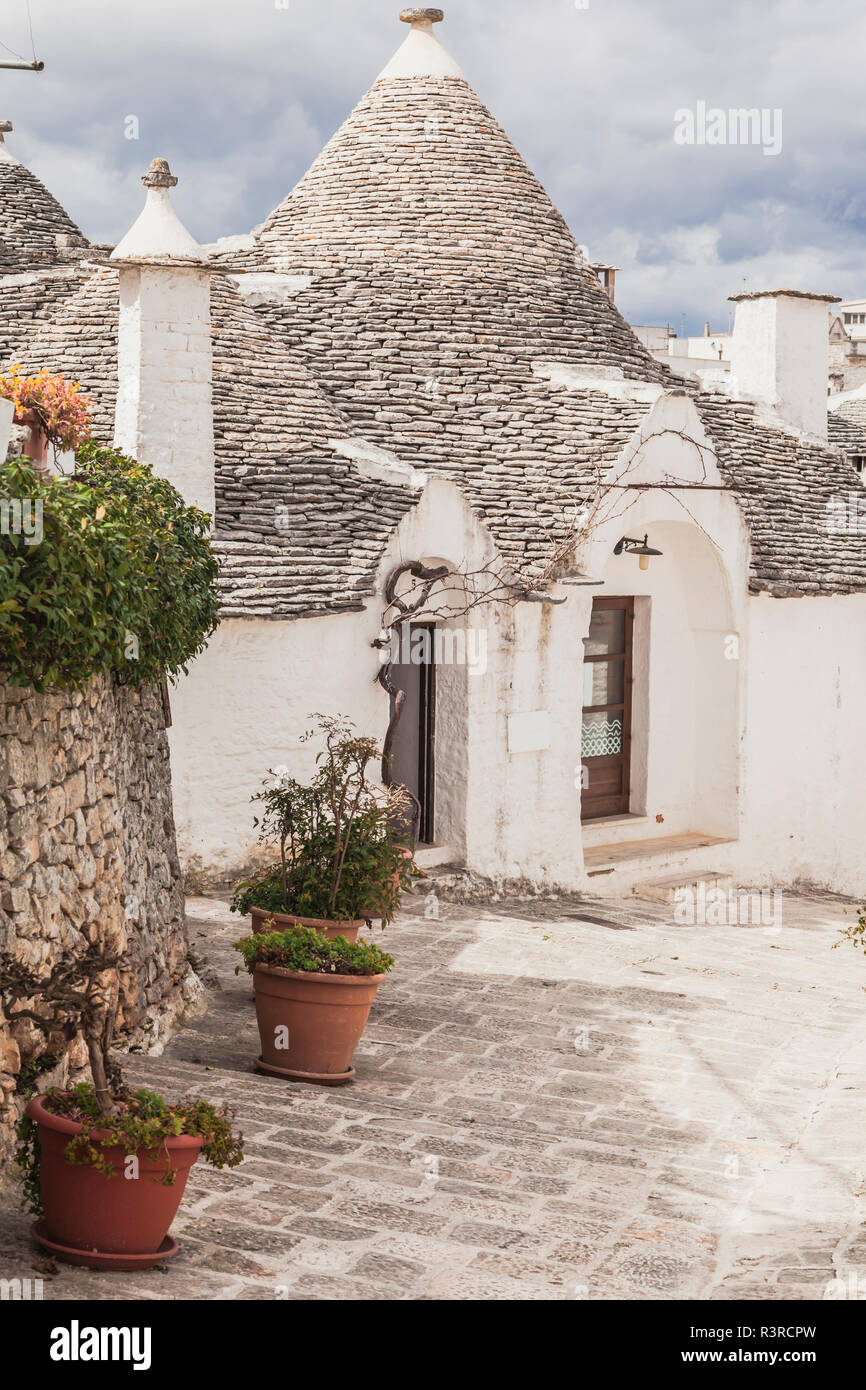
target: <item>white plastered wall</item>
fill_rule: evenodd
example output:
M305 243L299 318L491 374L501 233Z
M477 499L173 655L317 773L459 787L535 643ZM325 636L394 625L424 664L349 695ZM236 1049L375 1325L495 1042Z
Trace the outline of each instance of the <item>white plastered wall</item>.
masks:
M863 691L866 686L866 594L779 600L756 594L749 601L750 641L747 674L747 723L742 792L743 812L739 868L744 882L766 885L810 882L835 892L856 895L866 894L866 741L863 736Z
M579 793L575 787L579 736L582 635L588 618L580 601L561 604L486 605L472 611L467 620L486 635L487 665L475 675L459 667L439 667L437 710L437 839L447 839L470 866L485 874L576 882L580 879ZM171 739L179 845L186 863L197 857L209 868L233 871L248 862L256 847L249 799L270 767L285 764L299 777L311 771L317 746L298 743L313 711L348 714L360 728L382 740L388 724L389 701L375 680L380 660L372 643L380 631L382 600L368 601L364 612L287 622L227 620L173 694ZM474 570L495 559L496 552L487 529L476 520L454 483L432 477L418 504L397 529L379 570L379 593L392 569L408 559ZM548 713L552 746L540 751L508 752L508 714Z
M382 690L373 683L378 666L376 652L369 646L379 630L376 610L293 621L224 620L188 674L171 693L172 719L170 734L175 815L181 860L188 865L198 858L208 869L235 872L249 863L257 848L250 797L258 790L269 768L286 764L296 777L311 774L318 745L300 743L300 736L312 727L311 713L348 714L364 732L382 738L387 724L387 703Z
M866 596L779 600L747 596L749 544L742 516L730 492L715 488L672 495L658 488L629 492L596 531L583 568L604 580L603 587L553 586L563 605L527 603L478 607L464 619L486 634L487 671L471 675L465 667L439 667L437 701L437 836L479 873L606 892L605 878L587 879L583 866L579 771L583 647L594 593L637 596L636 654L648 654L634 699L642 707L647 737L635 747L635 811L647 813L636 836L647 839L693 829L736 838L731 857L740 884L787 883L803 877L844 892L865 891L862 789L866 781L866 753L858 724L866 675ZM175 805L182 856L233 871L247 862L256 844L249 799L269 767L285 763L301 777L311 771L317 746L298 743L313 711L348 714L363 731L384 738L390 703L376 680L382 599L368 601L364 612L289 622L227 620L172 697ZM379 571L379 593L393 567L408 559L475 570L496 558L492 540L452 483L434 477L393 537ZM648 437L630 481L717 479L708 451L680 437L691 407L676 397L660 401L644 429ZM663 554L642 573L634 556L611 554L619 537L646 533ZM510 720L528 717L531 728L547 728L547 747L510 748Z

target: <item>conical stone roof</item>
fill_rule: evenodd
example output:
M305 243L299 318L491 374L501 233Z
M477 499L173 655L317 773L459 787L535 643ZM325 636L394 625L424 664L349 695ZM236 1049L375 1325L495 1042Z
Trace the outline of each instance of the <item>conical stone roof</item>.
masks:
M514 571L531 575L549 558L551 542L565 539L569 516L639 428L652 398L641 382L694 395L719 453L720 472L745 510L755 541L750 586L773 593L840 592L866 588L866 547L826 536L822 528L827 491L856 476L834 450L760 424L752 407L727 400L707 401L644 350L599 283L550 198L434 35L430 12L419 11L404 45L290 195L253 234L245 259L250 270L256 310L309 365L327 396L362 436L415 466L455 480Z
M37 177L10 153L3 140L3 132L12 129L7 121L0 124L0 275L17 274L67 264L89 249L89 243L68 214Z
M405 367L419 363L427 377L431 339L458 352L467 341L484 341L530 358L565 360L622 369L627 377L659 381L662 369L638 341L590 270L567 224L534 174L433 34L432 24L418 21L405 44L294 189L257 231L247 261L258 269L313 276L311 288L291 301L296 332L312 354L341 338L349 323L385 351L399 352Z

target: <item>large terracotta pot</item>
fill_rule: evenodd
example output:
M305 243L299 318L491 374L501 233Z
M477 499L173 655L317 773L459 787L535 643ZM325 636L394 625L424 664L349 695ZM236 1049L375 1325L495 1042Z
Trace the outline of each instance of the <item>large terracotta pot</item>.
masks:
M355 943L359 932L367 925L365 919L341 922L328 919L317 919L272 912L255 907L250 909L253 934L260 934L271 929L282 931L299 926L310 927L331 939L342 936L350 943ZM274 929L265 925L271 920L274 924Z
M115 1171L110 1178L90 1166L68 1164L64 1153L69 1141L83 1128L78 1122L46 1110L41 1095L30 1100L25 1114L37 1123L41 1155L41 1185L43 1216L32 1228L36 1240L61 1259L99 1269L135 1270L150 1267L175 1253L178 1247L168 1232L183 1196L190 1168L197 1158L203 1142L202 1137L182 1136L167 1138L153 1155L138 1152L138 1177L126 1177L124 1172L128 1156L120 1145L102 1150ZM176 1178L170 1187L161 1183L167 1167L166 1146Z
M48 456L49 440L40 420L34 411L28 411L18 423L28 426L30 432L22 450L22 456L30 459L37 470L42 473L48 473Z
M259 964L254 971L255 998L262 1053L255 1065L260 1071L294 1080L326 1085L338 1085L352 1079L355 1074L350 1062L362 1034L379 985L386 977L384 973L371 976L324 974L296 971Z

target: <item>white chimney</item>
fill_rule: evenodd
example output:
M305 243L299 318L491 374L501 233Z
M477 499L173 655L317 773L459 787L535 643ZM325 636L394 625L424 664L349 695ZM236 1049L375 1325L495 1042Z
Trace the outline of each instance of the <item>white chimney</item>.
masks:
M443 21L444 13L440 8L410 7L400 12L400 20L412 27L404 42L379 76L378 80L413 78L424 76L464 78L461 69L434 34L433 25Z
M119 268L119 296L118 391L115 416L115 446L173 483L186 501L213 515L215 502L210 297L210 270L202 250L175 215L170 202L170 188L178 183L165 160L155 158L142 181L148 191L144 211L110 257Z
M827 306L839 297L783 289L773 291L746 293L729 297L737 304L730 352L732 388L735 395L758 401L773 410L787 423L812 434L827 438L827 401L829 366Z

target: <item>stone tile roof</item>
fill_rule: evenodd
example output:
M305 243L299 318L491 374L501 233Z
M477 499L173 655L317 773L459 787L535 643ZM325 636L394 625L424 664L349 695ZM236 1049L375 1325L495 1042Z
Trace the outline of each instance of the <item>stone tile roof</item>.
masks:
M260 270L313 276L313 285L291 298L288 328L327 383L329 364L350 352L341 380L362 400L368 375L394 346L423 382L442 361L459 364L462 354L486 356L494 367L499 353L620 368L626 377L654 381L665 380L665 370L639 342L590 270L563 218L506 135L463 78L426 78L381 80L365 96L298 185L255 234L253 247L229 259ZM351 351L358 327L364 334L357 352Z
M695 404L716 450L720 473L736 495L748 523L751 541L750 589L779 597L852 592L866 590L866 537L842 532L834 522L834 506L847 505L850 494L862 490L858 473L830 442L825 447L812 438L775 428L762 420L751 405L718 397L695 395Z
M866 398L853 398L844 402L828 413L828 429L831 442L847 454L866 456Z
M35 326L29 326L24 336L15 344L12 354L28 372L46 366L70 380L77 381L92 400L94 406L93 423L95 436L109 443L113 439L114 407L117 389L117 351L118 329L117 272L109 269L96 270L91 267L67 282L67 297L50 306Z
M367 477L331 445L356 433L328 401L308 373L262 319L244 304L233 284L216 274L212 286L216 495L214 543L221 565L224 616L298 617L362 607L364 597L374 594L375 572L390 533L418 497L409 485ZM94 400L94 433L111 441L117 388L118 271L108 266L91 275L52 313L19 355L27 370L45 364L79 382Z
M368 477L332 447L332 441L345 440L356 433L327 400L306 369L222 277L215 277L212 295L214 327L214 403L216 443L216 547L221 562L225 616L297 617L362 607L362 599L375 593L375 573L390 534L417 499L417 491L405 484Z
M257 309L309 363L326 392L364 435L420 467L454 476L488 524L502 552L518 568L531 568L561 535L565 519L605 462L614 460L648 407L594 390L559 390L538 378L538 367L553 362L682 389L682 383L644 349L591 273L564 220L465 79L424 77L380 79L364 98L292 193L253 235L244 260L262 275L299 277L291 293L261 294ZM852 469L831 449L766 424L747 404L695 394L711 437L720 450L722 474L744 509L754 538L750 588L782 596L808 592L843 592L866 587L866 540L826 532L826 501L851 487Z
M299 616L360 606L392 529L418 497L408 482L375 480L349 461L331 441L362 438L408 466L454 478L513 569L530 579L568 529L569 517L641 423L650 405L629 397L628 381L689 390L719 451L720 470L746 513L753 539L751 588L780 596L866 588L866 539L827 533L826 504L860 482L834 449L767 425L752 407L685 387L640 344L592 273L560 214L479 99L462 77L385 77L374 85L297 187L239 252L235 245L223 266L243 260L251 274L214 282L214 390L217 482L216 531L228 615ZM110 439L116 378L116 291L110 270L76 289L35 341L40 360L76 375L98 395L98 429ZM576 390L543 376L549 363L569 364L584 383Z
M7 152L0 136L0 276L60 265L80 259L89 250L89 243L66 212L35 175Z
M74 291L93 271L82 269L80 263L64 266L0 276L0 363L4 364L15 358L18 345L26 343L28 336L39 322Z
M13 156L5 145L3 133L12 127L4 121L0 130L0 362L8 361L18 341L26 339L27 333L49 308L69 295L82 274L78 264L94 251L78 227L36 176Z

